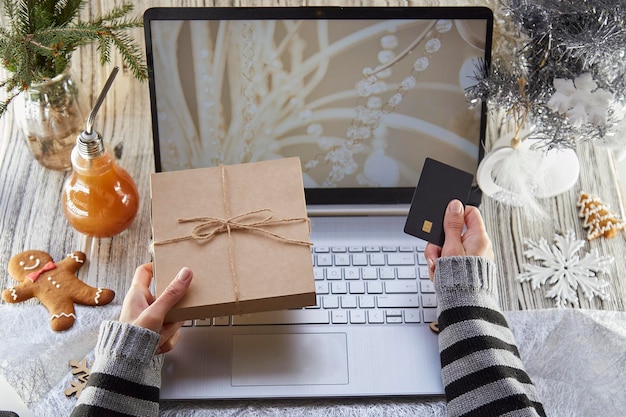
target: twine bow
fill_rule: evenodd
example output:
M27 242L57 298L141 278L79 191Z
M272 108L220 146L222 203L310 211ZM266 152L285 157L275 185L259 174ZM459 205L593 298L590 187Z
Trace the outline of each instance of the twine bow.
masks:
M153 243L153 245L159 245L179 242L189 240L195 240L201 243L209 241L219 234L228 233L228 251L231 274L236 303L239 307L240 293L239 281L236 273L231 232L237 230L256 232L286 243L308 246L312 245L310 241L289 238L270 231L266 229L268 227L299 222L307 222L310 230L310 221L307 217L274 219L274 213L270 208L265 208L247 212L235 216L231 215L227 194L225 167L221 165L222 194L226 217L225 219L209 216L177 219L178 223L199 223L194 227L189 235L162 240Z
M36 271L30 273L25 276L29 279L33 282L33 283L35 283L42 273L52 270L56 268L56 264L52 261L49 261L40 269Z
M231 231L238 230L246 230L259 232L281 241L288 243L310 246L312 244L308 241L288 238L269 231L264 228L265 227L298 222L309 221L305 218L274 219L274 213L270 208L265 208L248 212L235 216L223 219L215 217L207 217L181 218L177 219L178 223L200 223L194 227L189 235L164 240L154 243L159 244L173 243L192 239L202 242L209 241L217 235L225 232L230 235ZM257 214L263 216L258 220L254 220Z

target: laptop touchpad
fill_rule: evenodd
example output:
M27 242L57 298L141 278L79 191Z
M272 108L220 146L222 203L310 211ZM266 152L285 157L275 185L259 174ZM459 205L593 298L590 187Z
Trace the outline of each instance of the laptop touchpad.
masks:
M266 385L305 385L328 384L348 384L348 367L346 334L340 333L309 334L305 333L293 334L247 335L233 335L233 342L232 386Z

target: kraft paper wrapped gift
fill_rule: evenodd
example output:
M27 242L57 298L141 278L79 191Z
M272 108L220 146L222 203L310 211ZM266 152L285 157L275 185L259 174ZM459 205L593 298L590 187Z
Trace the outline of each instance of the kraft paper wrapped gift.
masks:
M185 296L167 316L168 322L302 307L316 304L315 291L310 243L310 224L307 217L300 158L286 158L269 161L151 174L151 185L154 270L157 294L161 294L183 266L191 268L195 276Z

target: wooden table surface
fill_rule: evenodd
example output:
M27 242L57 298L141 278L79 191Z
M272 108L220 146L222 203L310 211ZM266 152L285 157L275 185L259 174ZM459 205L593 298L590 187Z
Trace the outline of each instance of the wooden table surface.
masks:
M76 249L87 253L88 263L79 270L79 276L90 285L112 288L119 294L113 303L121 303L130 283L135 267L149 260L150 229L149 176L154 171L148 85L134 80L115 54L111 64L101 67L93 48L84 48L75 54L73 68L91 102L101 89L114 64L122 69L98 114L94 128L102 134L109 148L123 144L123 151L118 163L129 172L138 185L141 200L138 214L130 228L116 237L103 239L88 238L71 229L62 212L60 197L63 183L68 173L48 170L42 167L31 157L10 113L0 118L0 287L5 288L14 284L5 269L11 256L24 250L37 249L49 252L56 261ZM525 264L523 238L536 240L542 237L551 242L554 234L573 230L580 239L585 235L577 213L576 202L580 189L598 195L615 211L624 214L622 199L612 156L608 150L582 144L578 152L581 164L581 173L578 183L568 192L542 202L552 215L547 222L530 222L522 210L500 205L485 197L481 207L496 249L500 278L501 305L509 310L554 307L554 301L545 297L545 289L532 290L528 283L522 284L514 279ZM598 299L586 300L579 290L580 308L626 311L626 240L623 233L613 239L598 239L588 243L583 250L597 249L601 255L615 257L610 272L601 276L610 282L610 299L603 301ZM142 13L148 5L213 5L214 2L173 1L135 1L135 13ZM91 1L86 13L97 13L112 7L113 1ZM143 33L138 29L134 36L143 43ZM257 4L302 4L276 1ZM230 6L247 4L243 2L229 2ZM399 1L399 6L412 3Z

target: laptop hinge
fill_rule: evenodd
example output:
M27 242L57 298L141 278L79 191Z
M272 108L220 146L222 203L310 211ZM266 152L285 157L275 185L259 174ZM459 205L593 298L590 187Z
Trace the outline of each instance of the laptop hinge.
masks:
M409 204L374 205L363 204L365 205L307 205L307 214L312 217L333 216L407 216L410 206Z

